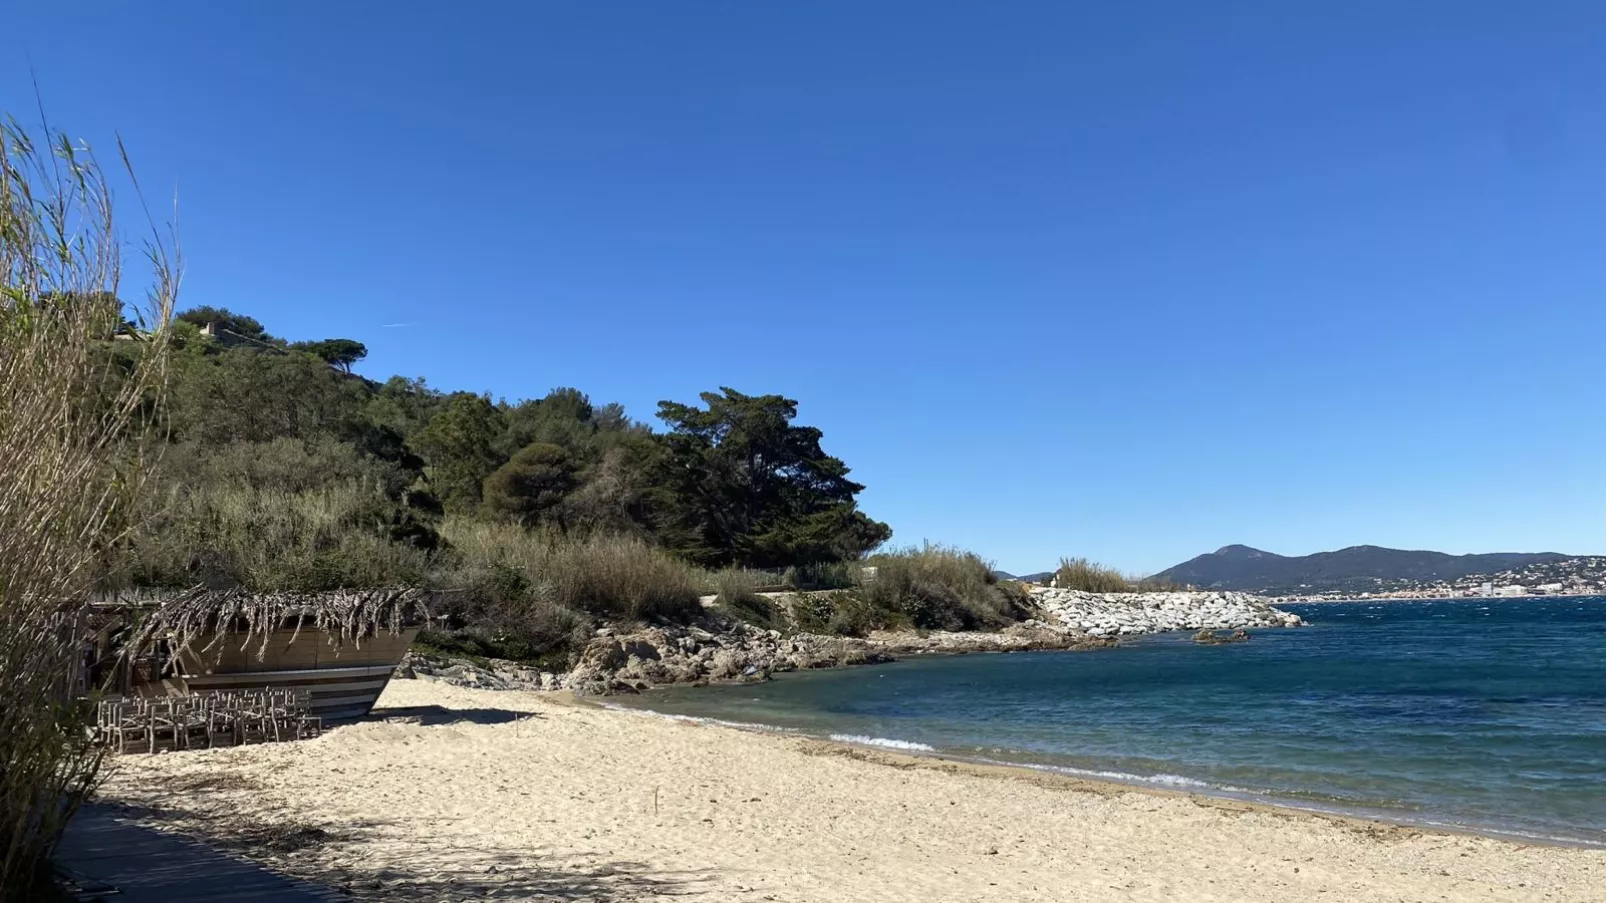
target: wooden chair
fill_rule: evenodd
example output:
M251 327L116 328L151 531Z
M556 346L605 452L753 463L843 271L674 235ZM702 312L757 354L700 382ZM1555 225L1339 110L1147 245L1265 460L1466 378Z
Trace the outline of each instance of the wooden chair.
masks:
M235 711L236 729L235 735L237 743L267 742L274 734L270 706L264 694L259 692L245 691L237 695Z
M274 741L280 741L300 739L306 727L306 720L310 717L310 691L303 689L270 689L267 692Z
M159 744L166 743L173 750L183 749L184 731L181 722L182 714L175 706L173 700L165 698L146 702L147 752L156 753Z
M119 698L102 700L99 706L97 725L97 738L100 743L113 747L120 753L128 752L132 746L147 741L148 725L142 706L137 702Z
M296 714L294 739L310 739L321 735L322 729L322 722L321 717L312 714L312 693L310 689L301 688L294 691L294 710Z

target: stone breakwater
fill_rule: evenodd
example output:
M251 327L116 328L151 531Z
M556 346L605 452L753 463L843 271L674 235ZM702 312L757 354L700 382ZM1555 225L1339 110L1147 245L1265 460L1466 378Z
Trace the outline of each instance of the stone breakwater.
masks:
M1072 590L1040 587L1031 589L1034 602L1042 611L1068 629L1079 630L1092 637L1110 637L1184 630L1227 630L1255 627L1298 627L1305 623L1299 616L1276 608L1263 598L1242 593L1220 592L1092 593Z

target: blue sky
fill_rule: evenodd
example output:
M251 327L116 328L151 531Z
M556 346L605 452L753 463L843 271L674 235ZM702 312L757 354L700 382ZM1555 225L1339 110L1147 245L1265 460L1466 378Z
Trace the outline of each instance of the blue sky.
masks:
M1606 552L1606 376L1600 359L1606 294L1606 6L1596 3L540 3L53 3L0 0L0 59L0 107L31 116L30 65L54 122L104 148L121 132L150 194L179 191L188 305L212 304L251 314L290 339L348 335L369 345L366 375L423 375L434 385L520 398L570 384L648 419L659 401L721 386L791 395L868 488L861 501L905 542L936 540L971 547L1015 571L1038 570L1071 553L1146 572L1235 541L1292 555L1361 543L1462 551Z

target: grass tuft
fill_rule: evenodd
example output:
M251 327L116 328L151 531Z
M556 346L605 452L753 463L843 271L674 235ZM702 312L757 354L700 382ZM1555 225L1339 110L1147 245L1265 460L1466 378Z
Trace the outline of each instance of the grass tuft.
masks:
M1072 558L1063 558L1055 576L1055 585L1060 588L1097 593L1169 592L1182 590L1182 586L1173 581L1151 577L1126 576L1115 569L1091 561L1082 557Z

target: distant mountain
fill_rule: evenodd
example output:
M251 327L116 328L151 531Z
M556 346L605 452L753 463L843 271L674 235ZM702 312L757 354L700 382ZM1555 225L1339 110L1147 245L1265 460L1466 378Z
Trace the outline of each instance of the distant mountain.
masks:
M992 571L993 576L1000 580L1016 580L1033 583L1043 583L1048 581L1054 576L1055 572L1050 571L1018 576L999 570Z
M1325 592L1366 592L1419 582L1451 581L1473 575L1488 574L1575 557L1558 553L1503 553L1452 555L1440 552L1390 549L1374 546L1359 546L1304 556L1284 556L1242 545L1230 545L1157 573L1154 577L1199 587L1270 594L1309 594Z

